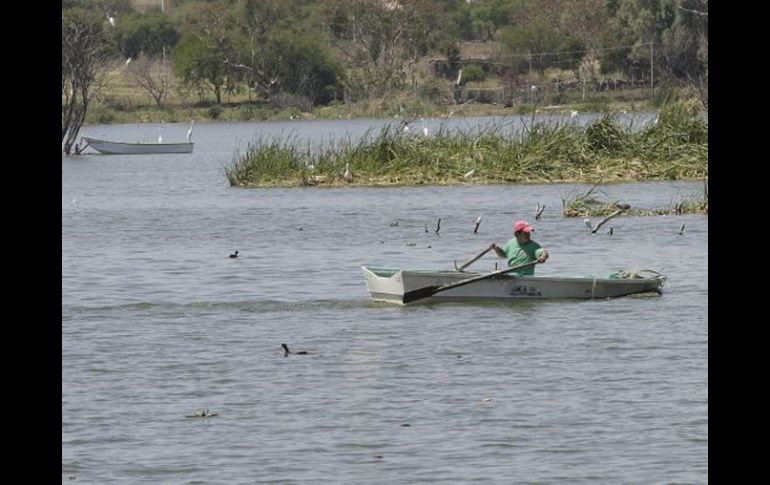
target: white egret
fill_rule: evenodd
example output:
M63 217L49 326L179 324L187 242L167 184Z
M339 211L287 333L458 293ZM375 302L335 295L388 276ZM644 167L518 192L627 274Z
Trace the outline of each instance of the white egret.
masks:
M107 17L109 22L112 27L115 27L115 20L113 16L111 16L108 12Z
M346 162L345 170L343 178L348 182L350 182L352 179L352 174L350 170L349 164L350 163Z
M127 67L132 60L132 58L130 57L128 57L125 63L125 67Z
M585 220L584 218L584 223L590 232L593 228L590 219L586 218Z
M194 120L192 120L190 127L187 133L187 139L190 143L193 130Z
M575 110L573 110L570 115L571 119L572 119L576 118L579 114L579 112Z

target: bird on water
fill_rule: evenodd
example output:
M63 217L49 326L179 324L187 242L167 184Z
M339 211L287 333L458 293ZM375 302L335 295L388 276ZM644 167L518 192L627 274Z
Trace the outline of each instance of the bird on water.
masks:
M238 256L239 251L237 249L234 253L229 255L229 258L237 258Z
M288 346L284 343L282 343L281 346L283 348L284 352L284 357L288 357L289 354L304 355L308 355L308 352L304 351L293 352L289 350Z

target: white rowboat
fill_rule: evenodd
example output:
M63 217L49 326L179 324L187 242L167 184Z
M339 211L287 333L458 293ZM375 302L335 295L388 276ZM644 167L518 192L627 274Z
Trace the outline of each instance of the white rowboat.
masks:
M146 142L129 143L109 141L92 138L83 136L82 138L90 146L101 153L106 154L175 154L192 153L194 144L193 142L164 143Z
M511 273L497 275L467 284L438 291L430 292L431 296L419 299L420 302L467 301L503 301L529 299L585 299L617 297L641 293L654 293L661 294L666 277L656 273L650 277L641 277L635 274L619 273L602 277L590 276L527 276ZM473 278L483 277L486 273L447 271L406 270L362 267L367 289L373 300L401 304L405 304L404 294L415 293L424 288L439 288Z

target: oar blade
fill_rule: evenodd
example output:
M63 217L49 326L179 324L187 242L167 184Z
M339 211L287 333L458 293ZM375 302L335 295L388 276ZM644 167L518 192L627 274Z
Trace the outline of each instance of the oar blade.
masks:
M404 304L408 303L433 296L440 287L435 285L433 286L428 286L405 292L402 300Z
M441 286L428 286L405 292L401 301L405 304L421 299L430 297L440 292L474 283L500 275L513 272L513 271L538 264L538 260L523 264L495 271L482 275L466 279Z

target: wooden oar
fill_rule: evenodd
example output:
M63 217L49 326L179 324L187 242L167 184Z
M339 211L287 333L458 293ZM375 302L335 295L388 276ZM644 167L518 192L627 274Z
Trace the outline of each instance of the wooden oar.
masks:
M539 260L528 263L491 272L484 275L478 276L454 283L447 284L442 286L428 286L405 292L403 296L403 303L406 304L421 299L430 297L440 292L477 282L483 280L538 264Z
M462 264L462 265L458 267L455 261L455 268L457 271L461 271L465 268L479 259L484 255L491 250L492 250L492 246L490 246L476 256Z

